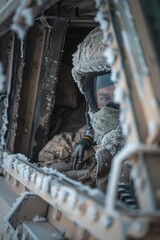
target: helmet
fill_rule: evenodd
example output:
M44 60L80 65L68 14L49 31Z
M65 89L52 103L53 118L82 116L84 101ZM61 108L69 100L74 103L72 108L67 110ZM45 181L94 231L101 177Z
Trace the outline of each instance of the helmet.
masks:
M106 72L110 71L111 67L107 64L106 59L103 55L104 49L105 51L106 46L103 42L103 34L102 30L98 27L95 28L95 29L91 31L83 41L83 42L79 44L77 51L73 54L73 65L72 74L73 78L76 82L81 92L84 93L83 91L85 90L83 86L86 78L86 74L90 73L94 74L100 72L98 73Z

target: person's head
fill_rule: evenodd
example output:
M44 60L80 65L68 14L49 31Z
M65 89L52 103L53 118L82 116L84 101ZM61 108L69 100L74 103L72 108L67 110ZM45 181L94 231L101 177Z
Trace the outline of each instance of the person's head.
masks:
M113 106L114 88L113 82L111 80L111 71L107 71L109 72L95 73L87 74L85 77L83 88L83 92L85 96L87 102L93 112L96 112L103 107L106 106L112 107Z
M107 47L103 42L103 31L98 27L92 30L78 47L77 51L73 56L73 65L72 74L73 78L76 82L81 92L84 94L87 101L92 110L95 112L102 108L102 107L107 105L109 102L113 102L113 92L114 88L113 84L111 80L111 67L107 64L106 59L103 54L106 47Z
M96 77L95 88L95 95L97 108L100 109L105 106L106 106L112 102L113 102L114 94L114 86L110 79L111 74L110 72L105 74L99 75Z

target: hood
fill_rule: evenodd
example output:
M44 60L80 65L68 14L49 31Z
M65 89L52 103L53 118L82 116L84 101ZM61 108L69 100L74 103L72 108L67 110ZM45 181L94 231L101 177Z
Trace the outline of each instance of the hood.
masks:
M73 54L73 65L72 74L73 78L77 84L81 92L83 93L83 87L85 75L88 73L108 71L112 68L107 64L106 59L103 54L103 53L107 46L103 43L103 34L102 30L98 27L97 27L89 33L82 43L79 44L78 47L77 51Z

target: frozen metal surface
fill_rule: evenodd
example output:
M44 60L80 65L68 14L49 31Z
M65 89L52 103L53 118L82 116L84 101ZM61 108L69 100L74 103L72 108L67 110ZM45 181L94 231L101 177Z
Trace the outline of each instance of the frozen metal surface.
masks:
M14 34L10 32L0 39L0 58L1 56L0 62L0 92L1 97L0 102L0 163L2 158L2 153L5 147L6 143L6 136L8 132L8 125L9 119L8 121L9 101L9 96L11 88L12 69L13 53L13 44ZM2 65L1 61L4 61Z
M9 122L8 129L10 129L7 134L7 144L6 144L9 151L12 152L14 151L14 147L16 135L17 125L18 113L19 109L19 105L21 90L22 79L24 63L24 57L21 57L20 47L20 43L17 39L15 35L12 32L13 36L10 43L11 45L10 49L10 53L8 56L10 66L9 68L10 70L8 78L11 79L11 86L10 86L12 90L9 92L10 96L9 101L10 99L9 106L9 112L8 116L9 118ZM11 35L11 32L7 33Z
M38 215L42 217L44 217L46 213L47 207L47 203L37 196L35 194L26 192L22 194L19 199L17 199L16 203L15 201L12 207L8 213L5 218L5 220L9 226L13 229L16 229L17 227L22 221L27 220L29 221L34 219L35 216Z
M27 231L32 239L37 240L47 240L54 239L54 238L58 240L64 240L67 238L60 236L62 235L48 223L46 222L37 222L37 223L30 221L25 221L27 222L23 222L23 232ZM44 230L45 228L45 232Z
M13 192L13 188L12 190L11 186L6 179L0 179L0 195L9 206L12 206L13 202L15 202L15 201L18 196L14 190Z
M19 159L13 155L11 159L9 155L8 160L4 162L4 168L5 172L18 180L22 184L39 196L52 206L57 209L61 212L69 219L75 223L80 227L88 231L92 235L98 239L114 239L112 238L123 240L125 236L133 236L142 237L148 230L148 217L146 216L144 224L144 216L139 218L138 215L136 221L143 225L142 229L140 232L133 226L137 224L136 223L134 218L130 217L135 214L133 210L126 216L125 212L118 213L117 211L112 211L109 209L104 212L104 203L99 201L98 201L97 197L100 198L100 192L97 190L93 190L77 182L75 182L69 179L62 174L60 174L54 170L53 171L45 170L40 172L39 170L35 168L31 165ZM124 231L122 233L121 231L123 227Z
M15 201L18 196L13 190L10 185L11 184L8 184L7 180L1 178L0 181L0 206L1 204L0 209L0 235L4 229L5 224L4 223L4 218L8 212L12 205Z
M63 49L64 41L68 25L68 19L64 18L53 18L51 21L51 27L47 31L46 38L45 47L43 55L43 64L41 70L41 76L39 86L39 91L37 94L37 98L35 107L34 126L32 134L32 139L30 139L31 148L32 152L31 154L32 158L37 158L38 153L46 143L48 139L48 134L49 134L52 112L54 107L55 101L55 97L56 85L58 80L58 76L61 58Z
M143 17L142 10L138 0L136 4L126 0L118 1L109 0L107 5L104 1L97 1L97 4L101 10L97 18L101 25L101 28L104 30L105 42L109 45L105 52L105 57L111 61L112 69L112 78L116 85L115 96L115 100L121 105L121 114L120 119L122 123L123 131L127 138L127 145L113 161L112 168L112 176L110 179L109 186L106 198L106 209L115 209L116 202L118 178L120 166L120 163L126 159L132 161L132 178L134 185L140 208L137 212L139 216L148 212L151 216L149 222L152 222L154 216L159 216L159 199L158 194L160 187L159 177L157 173L157 169L159 164L158 158L160 149L157 144L153 144L159 142L159 116L158 97L155 97L157 94L154 88L159 81L156 77L152 80L149 72L150 64L146 65L150 58L144 46L146 43L151 52L150 56L154 59L156 54L153 51L152 44L148 36L147 27ZM145 238L152 235L152 226ZM159 223L159 217L153 225ZM143 37L141 30L144 23ZM155 108L153 110L153 100L154 99ZM158 61L155 67L159 68ZM133 228L133 233L135 233L135 228ZM106 27L106 18L108 22ZM147 42L144 41L146 36ZM158 73L155 70L155 75Z
M29 32L28 35L23 44L24 54L21 50L21 57L20 54L20 42L16 39L15 43L11 42L14 48L13 56L16 62L16 66L11 61L12 74L14 74L14 79L12 80L13 88L11 96L13 103L10 107L10 117L7 147L10 152L20 152L25 154L30 157L37 158L37 154L45 144L47 140L50 127L50 120L54 105L55 97L55 90L58 79L57 79L59 68L59 63L61 58L65 34L68 24L66 18L53 18L51 28L46 29L43 25L37 23ZM17 78L16 82L13 80ZM57 30L61 28L61 31Z
M15 143L15 150L23 153L28 155L29 151L32 132L34 116L35 112L36 98L38 90L40 76L41 72L41 68L43 60L43 53L45 41L46 33L46 29L41 25L35 25L29 33L29 37L26 44L27 50L25 56L25 65L23 68L23 74L21 86L21 90L19 102L19 111L17 123L17 127ZM15 114L15 109L13 109L13 114Z

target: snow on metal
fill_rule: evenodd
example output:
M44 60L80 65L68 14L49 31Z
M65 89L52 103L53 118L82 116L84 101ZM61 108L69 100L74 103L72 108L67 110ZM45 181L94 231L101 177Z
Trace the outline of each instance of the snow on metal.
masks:
M4 110L1 114L2 120L2 126L0 130L0 161L2 160L3 150L3 149L5 145L6 140L5 139L5 135L7 130L8 120L8 116L7 112L8 108L8 96L6 96L3 101L4 101ZM4 71L2 63L0 61L0 92L4 90L4 86L6 81L6 76L4 75ZM1 167L1 162L0 165Z
M34 24L34 17L33 10L32 8L28 8L29 3L31 3L31 0L30 1L26 0L21 0L21 3L19 7L18 7L16 12L13 18L12 30L16 32L18 36L19 39L22 40L24 39L26 32L26 30ZM21 22L23 18L24 24L22 25L21 23ZM25 25L24 27L23 25L26 24Z
M33 218L33 222L46 222L46 218L38 215L37 215Z
M51 180L51 176L44 176L42 184L42 191L47 192L49 191L49 185Z
M10 225L9 220L12 216L16 210L19 206L20 204L23 200L24 199L27 197L28 193L29 192L24 192L22 193L21 193L20 197L17 198L12 207L5 217L4 220L6 227L9 227L14 233L14 230L12 226Z

